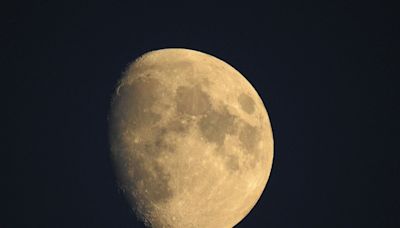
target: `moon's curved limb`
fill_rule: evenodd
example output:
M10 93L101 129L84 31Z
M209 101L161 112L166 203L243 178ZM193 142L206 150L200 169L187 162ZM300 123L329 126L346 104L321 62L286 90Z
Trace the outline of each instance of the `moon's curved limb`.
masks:
M131 64L119 82L113 98L110 116L110 134L112 158L114 162L119 183L137 214L148 225L154 227L232 227L242 220L257 202L267 182L271 170L273 155L273 140L271 127L268 115L261 99L249 82L237 71L226 63L212 56L196 51L185 49L163 49L147 53Z

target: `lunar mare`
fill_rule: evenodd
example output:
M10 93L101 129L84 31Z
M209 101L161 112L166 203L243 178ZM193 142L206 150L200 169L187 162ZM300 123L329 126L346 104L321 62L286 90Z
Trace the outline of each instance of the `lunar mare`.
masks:
M269 117L261 99L249 82L236 70L226 63L210 55L197 51L185 49L162 49L144 54L130 65L119 81L112 100L110 116L110 132L111 154L119 185L137 215L148 227L186 227L219 228L232 227L241 221L255 205L262 193L269 177L273 158L273 137Z

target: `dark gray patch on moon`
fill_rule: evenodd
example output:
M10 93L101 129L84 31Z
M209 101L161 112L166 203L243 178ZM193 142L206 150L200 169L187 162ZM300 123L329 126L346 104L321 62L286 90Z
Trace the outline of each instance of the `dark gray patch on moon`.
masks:
M212 110L204 117L200 120L198 124L200 129L201 134L209 141L215 143L220 146L223 145L226 134L230 132L234 121L234 116L229 113L225 108L223 111L219 112Z
M200 86L189 87L185 86L181 86L177 88L177 95L176 99L177 103L177 109L178 113L180 113L192 115L200 115L206 113L209 109L211 105L209 96L203 91L202 91Z
M179 116L175 119L173 119L168 123L166 128L174 132L179 134L183 134L187 133L190 127L190 125L191 119L186 118L186 116Z
M124 84L119 87L118 91L119 97L113 105L114 106L113 119L118 121L122 121L127 124L134 125L130 127L134 128L140 126L148 126L152 125L156 123L161 119L161 115L157 113L152 112L151 109L158 97L162 89L161 83L157 80L149 78L139 79L131 84Z
M168 136L172 135L174 137L184 137L187 133L189 128L190 127L185 124L184 125L181 121L174 119L169 122L163 127L161 127L160 131L155 136L155 140L154 145L160 153L171 152L175 152L176 150L176 144L168 140Z
M122 171L119 174L120 183L122 183L122 188L128 190L134 194L139 192L139 197L146 202L153 202L155 203L164 202L171 198L174 194L172 190L169 185L170 175L160 165L155 162L148 163L147 165L140 159L136 158L126 161L126 157L121 157L123 160L118 164L126 164L118 168ZM144 151L137 151L137 153L145 153L150 151L147 143L143 148L138 147L138 150L142 149ZM126 168L133 169L133 173L129 175L125 172ZM147 159L154 159L150 153ZM136 205L142 207L146 205Z
M155 138L154 147L157 149L158 153L166 152L170 152L174 150L174 146L169 143L165 138L168 132L168 129L166 128L161 128L159 134L157 134Z
M251 97L244 93L243 93L238 97L238 101L241 107L246 113L251 114L255 111L255 103Z
M246 149L250 152L252 152L255 150L256 146L260 139L259 129L250 125L246 123L244 123L244 125L240 130L239 136L239 140L244 147Z
M161 154L175 151L175 145L166 140L166 135L171 133L172 131L166 127L154 128L152 134L155 137L143 142L136 144L136 148L135 154L142 155L134 164L131 164L134 170L133 178L136 180L132 183L135 183L136 191L141 193L140 197L143 197L149 201L146 201L155 203L164 202L171 198L174 194L169 185L170 176L160 164L156 162L156 159L161 156ZM153 160L153 161L144 166L143 157L147 160Z
M134 207L139 208L140 213L144 213L152 210L151 205L166 202L175 195L169 184L170 175L161 164L157 163L156 160L162 153L174 151L174 146L165 140L165 135L169 132L165 129L161 128L153 128L152 131L154 138L144 140L134 144L132 147L118 149L118 153L113 153L113 159L117 165L116 169L119 185L123 191L128 193L127 196Z
M147 155L145 156L150 156L154 157L158 156L161 152L160 148L157 145L157 143L160 144L162 143L161 138L157 137L155 142L149 142L144 144L143 152Z
M144 192L144 196L152 202L156 203L165 201L173 196L173 192L169 185L170 174L166 173L162 167L156 163L153 163L152 167L142 167L143 172L139 174L138 178L140 178L143 184L142 190L140 191Z
M226 162L226 166L227 166L229 170L234 171L240 170L239 169L239 160L237 156L235 155L227 155L227 158L225 162Z

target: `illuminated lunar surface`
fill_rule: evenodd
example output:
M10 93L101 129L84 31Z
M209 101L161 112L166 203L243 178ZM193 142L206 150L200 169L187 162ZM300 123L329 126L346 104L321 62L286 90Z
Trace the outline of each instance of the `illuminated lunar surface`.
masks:
M273 158L273 138L269 117L261 99L253 87L241 74L228 64L210 55L187 49L163 49L146 53L130 65L119 82L113 96L110 117L110 129L111 153L120 187L137 215L149 227L182 227L221 228L232 227L241 221L249 212L260 198L269 177Z

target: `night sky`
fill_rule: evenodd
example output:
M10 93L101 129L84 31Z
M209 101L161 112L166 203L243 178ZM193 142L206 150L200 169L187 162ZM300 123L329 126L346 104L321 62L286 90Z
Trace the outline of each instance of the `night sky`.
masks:
M154 6L140 6L131 1L125 4L79 1L75 4L61 4L54 1L31 1L6 4L0 7L1 74L2 120L1 179L0 228L17 227L82 227L95 228L144 227L136 218L116 186L109 157L108 126L107 117L110 107L110 98L117 80L130 62L147 51L169 47L184 47L209 53L229 63L246 76L259 93L268 109L274 133L275 153L273 169L266 189L254 209L237 227L400 227L400 134L398 82L399 50L399 14L395 7L382 1L357 3L353 2L323 1L307 2L294 0L272 2L249 9L241 7L235 9L213 5L189 5L185 8Z

